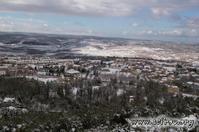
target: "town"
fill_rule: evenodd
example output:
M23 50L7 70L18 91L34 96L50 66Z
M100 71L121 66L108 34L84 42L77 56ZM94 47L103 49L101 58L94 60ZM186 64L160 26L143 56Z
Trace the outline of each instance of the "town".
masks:
M0 0L0 132L199 132L199 0Z
M3 129L8 131L12 129L17 130L24 130L29 127L34 126L34 121L30 124L20 121L18 125L6 126L6 119L24 115L33 115L37 112L60 113L67 113L65 116L74 111L78 113L80 111L86 115L85 119L80 115L82 121L78 124L69 124L72 126L66 128L74 131L84 129L92 130L93 128L106 131L112 128L107 128L112 124L120 124L122 129L128 129L124 118L130 117L151 116L157 116L163 114L172 117L183 117L191 115L198 116L199 110L199 61L190 62L170 60L159 60L144 58L94 57L73 57L61 59L59 58L24 56L5 56L0 58L0 106L1 104L0 112L1 124L5 123ZM51 130L48 123L36 129L38 131ZM54 122L50 124L60 124L57 128L65 130L68 120L66 124ZM88 118L89 114L96 114L96 119ZM77 119L73 119L76 121L79 117L75 114ZM92 110L97 112L91 113ZM20 81L24 83L16 83Z

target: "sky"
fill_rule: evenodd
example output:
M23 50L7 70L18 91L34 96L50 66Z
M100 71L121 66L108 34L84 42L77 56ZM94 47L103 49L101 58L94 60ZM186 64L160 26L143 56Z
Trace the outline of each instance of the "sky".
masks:
M91 35L96 36L115 37L160 40L195 42L199 42L199 0L0 0L0 31L13 32L25 32L57 34Z

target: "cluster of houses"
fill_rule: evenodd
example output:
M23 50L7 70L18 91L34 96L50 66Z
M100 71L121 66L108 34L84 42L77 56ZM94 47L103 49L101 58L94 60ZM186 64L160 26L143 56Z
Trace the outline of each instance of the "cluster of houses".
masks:
M87 58L69 59L64 59L28 57L0 57L0 77L24 77L28 79L32 79L40 81L44 83L53 82L62 84L74 81L85 80L99 80L100 83L96 83L95 85L92 85L92 94L101 89L102 88L109 88L110 83L119 84L120 87L116 89L114 94L118 97L122 97L126 91L124 90L136 88L138 82L147 82L151 81L156 82L166 87L169 95L180 95L187 98L191 98L195 100L199 98L199 63L197 62L190 63L186 62L168 61L157 60L140 58L108 58L91 59ZM26 113L30 113L33 109L36 111L40 111L61 112L66 109L60 107L50 108L50 104L44 104L37 102L33 103L31 109L25 108L16 98L12 97L0 97L0 120L3 116L7 117L11 116L12 117ZM131 90L132 93L129 93L127 99L130 104L134 104L136 99L135 92L137 90ZM70 88L71 92L74 96L74 100L78 99L78 92L82 90L78 86L74 86ZM51 99L56 99L60 98L56 89L50 89L48 94ZM165 98L161 97L159 101L161 105L165 102ZM143 95L144 103L148 100L147 96ZM63 94L65 97L66 91L65 86L63 89ZM22 124L19 124L18 128L22 128ZM83 88L88 85L83 84ZM5 130L9 129L6 126ZM98 99L94 98L96 100Z
M105 85L113 79L128 84L134 80L142 80L147 81L152 80L164 84L168 87L168 92L171 93L177 94L181 91L180 87L174 84L175 80L180 80L188 87L199 90L199 64L196 62L190 63L184 62L166 61L147 59L131 58L125 59L127 58L97 59L64 59L27 57L2 57L0 60L0 76L5 76L24 77L41 81L45 83L55 81L59 83L63 83L71 80L78 79L93 79L97 78L101 80L102 84Z

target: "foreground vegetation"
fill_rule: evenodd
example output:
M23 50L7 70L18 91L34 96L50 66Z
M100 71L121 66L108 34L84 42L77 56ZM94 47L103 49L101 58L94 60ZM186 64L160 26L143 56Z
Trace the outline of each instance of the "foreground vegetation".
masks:
M97 79L91 81L85 80L74 80L69 83L60 84L52 82L44 83L34 80L23 78L1 77L0 80L0 86L1 108L12 105L13 107L20 108L25 108L29 111L25 113L18 113L10 111L6 112L1 111L0 124L0 129L5 130L9 128L9 130L14 129L22 131L28 131L32 130L37 131L58 131L62 130L67 131L82 131L94 128L101 127L107 130L111 130L119 126L128 130L129 128L125 119L133 117L154 117L163 114L172 117L182 117L199 112L197 108L199 107L199 99L187 98L180 95L173 96L173 95L167 93L166 88L162 85L156 82L150 81L146 82L138 81L136 87L134 87L135 82L125 84L114 79L106 86L102 87L99 89L94 89L91 87L103 82ZM3 102L4 97L10 97L15 98L16 102ZM126 91L119 95L117 94L118 89L123 89ZM134 95L134 100L130 102L129 97L130 95ZM78 92L74 93L74 87L79 88Z

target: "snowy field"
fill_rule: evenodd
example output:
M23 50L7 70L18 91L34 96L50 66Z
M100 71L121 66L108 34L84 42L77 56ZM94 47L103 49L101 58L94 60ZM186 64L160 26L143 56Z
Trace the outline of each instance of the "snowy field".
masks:
M106 56L125 57L140 57L157 59L164 60L172 60L170 59L179 60L187 60L189 61L198 60L199 54L199 53L192 52L188 52L190 53L184 51L178 52L174 51L174 49L170 48L165 48L159 47L155 48L154 46L148 45L128 43L129 44L124 44L104 43L100 43L99 41L95 41L91 40L93 41L88 41L86 46L82 47L74 48L72 49L75 53L84 55L93 56Z

